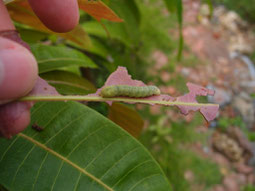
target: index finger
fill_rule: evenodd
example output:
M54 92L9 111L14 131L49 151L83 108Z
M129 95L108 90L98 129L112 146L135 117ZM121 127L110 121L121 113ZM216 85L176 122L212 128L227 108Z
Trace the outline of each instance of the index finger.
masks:
M79 11L78 4L77 0L28 0L31 7L40 20L50 29L56 32L67 32L71 30L78 24L79 18Z

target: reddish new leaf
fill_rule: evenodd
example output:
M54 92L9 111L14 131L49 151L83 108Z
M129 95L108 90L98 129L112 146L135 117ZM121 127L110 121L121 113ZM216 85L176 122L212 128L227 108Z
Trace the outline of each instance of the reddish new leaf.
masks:
M205 96L209 95L213 96L215 92L212 90L190 83L187 83L187 86L189 90L189 93L183 96L178 97L176 100L178 102L194 103L198 103L196 99L196 96ZM199 110L203 115L207 121L209 121L213 120L216 116L219 106L217 105L199 106L183 106L177 105L177 106L185 116L186 115L190 112L188 111L195 111Z
M98 21L102 20L100 19L105 19L114 22L122 22L124 21L120 18L119 18L117 14L113 11L106 5L101 1L99 0L94 1L84 0L78 0L80 9L84 10L86 12L96 19Z
M29 92L29 96L45 96L54 95L58 96L60 95L56 90L55 88L49 85L46 81L39 77L38 77L37 81L34 87L30 93Z
M101 89L107 86L116 85L120 85L139 86L147 86L141 81L137 80L133 80L131 77L131 75L129 75L126 68L124 67L118 67L118 69L110 75L102 88L98 89L96 93L90 95L97 95L99 96L100 91L101 93ZM160 101L173 101L174 99L174 98L170 96L165 94L161 94L161 95L152 96L144 98L142 98L143 100ZM110 104L113 102L109 101L107 102Z
M162 102L158 104L166 105L170 105L169 104L171 101L173 103L171 104L176 106L180 109L182 114L186 115L191 111L200 111L207 121L211 121L212 120L216 117L219 107L218 105L212 104L205 104L199 105L196 99L196 96L201 96L214 95L214 91L191 83L187 83L187 86L189 90L189 93L183 96L182 96L175 98L165 94L143 98L133 98L131 99L155 101ZM107 86L118 85L141 86L147 86L141 81L137 80L133 80L129 74L128 73L125 67L118 67L118 69L110 75L106 81L104 86L102 88L98 89L96 93L94 94L90 94L90 96L95 96L95 95L99 96L101 89ZM112 101L107 101L107 103L112 104ZM149 103L152 104L153 106L153 103Z
M18 1L8 4L7 6L9 13L9 14L13 20L19 23L27 25L37 30L48 33L53 34L60 36L77 44L86 49L90 49L92 45L92 44L88 35L80 25L77 25L72 31L65 33L57 33L50 30L40 21L34 13L29 4L27 1Z

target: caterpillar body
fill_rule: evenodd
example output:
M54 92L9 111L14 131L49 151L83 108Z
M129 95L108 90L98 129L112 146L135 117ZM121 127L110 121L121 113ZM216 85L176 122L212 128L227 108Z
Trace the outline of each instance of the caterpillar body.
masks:
M100 93L100 96L107 98L113 97L117 97L122 96L139 98L152 96L153 95L160 95L160 90L155 86L138 86L120 85L113 85L111 86L107 86L102 89Z

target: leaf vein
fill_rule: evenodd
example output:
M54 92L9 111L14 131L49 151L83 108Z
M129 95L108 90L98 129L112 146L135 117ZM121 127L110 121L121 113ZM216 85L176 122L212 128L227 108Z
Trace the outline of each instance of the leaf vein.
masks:
M0 161L1 162L8 151L17 140L18 138L18 136L16 136L12 143L8 146L6 150L3 154Z
M35 147L35 144L26 155L25 157L20 164L15 173L14 177L12 181L12 186L15 181L18 173L20 169L28 157Z
M90 173L80 167L76 164L66 158L58 153L54 151L50 148L34 139L22 133L21 133L18 135L25 139L33 143L39 147L45 150L58 158L62 160L62 162L65 162L70 165L74 168L78 170L85 175L89 177L93 180L97 182L97 183L101 185L106 189L110 191L115 191L107 185L102 181Z
M106 150L114 143L121 139L123 137L118 137L120 138L116 139L109 144L98 153L91 161L92 162L87 163L89 164L83 169L87 169L100 155Z
M74 188L74 191L76 191L78 187L78 183L79 184L82 173L80 171L79 178L78 176L77 181Z
M137 186L145 180L152 177L157 176L162 174L158 173L157 174L153 174L142 179L132 186L128 191L131 191Z
M120 183L127 175L128 177L128 174L135 170L137 168L149 162L153 162L154 161L150 159L145 161L144 161L141 163L137 165L130 170L123 176L118 180L120 181L118 181L112 186L113 188L119 184L117 183Z
M86 114L81 114L83 115L79 115L78 117L71 121L65 126L60 130L53 135L53 136L49 138L49 140L44 143L46 144L50 142L48 141L50 141L60 133L67 128L74 122L75 122L84 116Z
M35 185L37 182L39 175L41 171L41 169L44 163L45 162L48 155L48 152L47 152L39 168L35 179L32 187L32 191L34 190Z
M100 178L101 181L105 175L115 166L117 165L115 164L117 164L127 156L131 153L132 153L138 149L140 148L138 147L137 147L133 149L128 152L124 155L117 161L114 163L113 164Z
M58 172L51 187L51 191L52 191L56 183L58 177L63 166L64 162L64 160L62 160L61 164L58 170Z
M39 63L37 64L41 64L53 61L74 61L84 63L84 59L80 59L76 58L78 59L73 58L61 57L63 58L59 58L45 59L40 60L36 61Z
M91 135L95 134L95 133L105 127L103 126L97 129L91 133L90 133L79 142L72 150L68 155L67 158L82 144L86 139L87 141L87 137L88 139Z

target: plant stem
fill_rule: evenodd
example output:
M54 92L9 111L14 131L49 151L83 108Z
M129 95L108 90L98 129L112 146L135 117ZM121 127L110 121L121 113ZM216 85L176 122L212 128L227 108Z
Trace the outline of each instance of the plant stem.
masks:
M19 99L18 101L23 101L21 102L28 101L89 101L99 102L114 101L120 102L137 103L151 104L170 105L176 105L191 106L195 106L199 107L204 106L218 106L218 104L197 103L191 102L192 103L186 102L179 102L163 101L147 100L143 98L142 99L136 98L137 99L127 98L118 98L120 97L114 98L103 98L99 96L27 96Z

